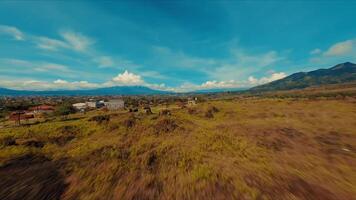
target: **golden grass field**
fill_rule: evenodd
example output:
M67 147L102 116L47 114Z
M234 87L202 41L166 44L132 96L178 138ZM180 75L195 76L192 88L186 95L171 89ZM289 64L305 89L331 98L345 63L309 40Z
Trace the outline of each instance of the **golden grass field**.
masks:
M170 107L171 115L159 115L159 108L152 108L153 114L119 112L115 113L107 113L96 111L85 114L75 114L64 120L59 118L33 125L0 129L0 199L135 199L199 199L203 200L212 199L334 199L347 200L356 199L356 102L355 98L314 100L307 99L249 98L209 101L188 108ZM101 115L109 115L111 120L101 122L92 118Z

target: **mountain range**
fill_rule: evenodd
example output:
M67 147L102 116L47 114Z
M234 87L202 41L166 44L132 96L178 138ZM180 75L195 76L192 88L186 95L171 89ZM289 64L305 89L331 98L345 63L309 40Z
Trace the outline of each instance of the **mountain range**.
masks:
M96 89L84 90L66 90L44 91L39 91L17 90L13 90L4 88L0 88L0 96L88 96L103 95L101 96L108 95L147 95L164 94L168 94L171 92L150 89L150 88L142 86L116 86L114 87L100 88Z
M299 72L278 80L262 85L251 88L247 91L255 92L272 91L283 90L300 89L312 86L317 86L331 84L344 83L356 81L356 64L349 62L344 62L328 69L320 69L308 72ZM149 95L172 94L172 92L157 90L142 86L116 86L114 87L101 88L85 90L71 90L39 91L17 90L8 89L4 88L0 88L0 96L84 96L107 95ZM246 90L243 88L237 88L235 89L213 89L199 90L189 93L211 93L231 91L239 91Z
M256 92L269 91L286 90L297 89L301 89L313 86L318 86L330 84L334 84L352 82L356 81L356 64L350 62L346 62L334 66L330 68L326 69L320 69L313 71L307 72L303 72L295 73L282 79L277 80L269 83L251 88L249 91Z

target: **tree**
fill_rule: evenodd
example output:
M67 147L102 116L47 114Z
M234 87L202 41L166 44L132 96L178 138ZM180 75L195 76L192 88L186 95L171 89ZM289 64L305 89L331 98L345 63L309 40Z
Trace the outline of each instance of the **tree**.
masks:
M70 114L75 113L75 110L70 103L64 103L56 107L54 114L57 116L63 116L61 117L65 118Z

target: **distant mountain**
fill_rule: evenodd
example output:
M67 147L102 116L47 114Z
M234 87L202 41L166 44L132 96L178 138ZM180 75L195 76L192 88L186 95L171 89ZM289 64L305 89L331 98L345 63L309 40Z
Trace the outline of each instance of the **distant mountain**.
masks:
M289 90L292 89L300 89L312 86L317 86L329 84L333 84L351 82L356 81L356 64L351 63L347 62L345 63L339 64L335 66L328 69L319 69L314 71L306 72L302 72L296 73L282 79L278 80L262 85L251 88L250 91L256 92L261 91Z
M197 90L192 93L212 93L227 92L234 92L247 90L247 88L216 88L212 89L209 89Z
M37 91L17 90L13 90L4 88L0 88L0 96L78 96L111 95L144 95L165 94L169 94L169 92L157 90L154 90L147 87L141 86L116 86L114 87L102 88L86 90L67 90L45 91Z

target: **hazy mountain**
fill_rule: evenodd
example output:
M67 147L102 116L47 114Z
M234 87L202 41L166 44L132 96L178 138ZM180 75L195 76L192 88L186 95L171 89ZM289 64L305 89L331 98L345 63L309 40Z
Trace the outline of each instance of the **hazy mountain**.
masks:
M197 90L192 93L212 93L227 92L234 92L247 90L247 88L215 88L211 89L207 89Z
M314 71L306 72L301 72L293 74L282 79L278 80L262 85L251 88L250 91L267 91L282 90L299 89L308 87L312 86L316 86L330 84L344 83L349 82L356 81L356 64L351 63L347 62L345 63L339 64L335 66L328 69L319 69Z
M100 88L96 89L84 90L67 90L45 91L37 91L17 90L13 90L4 88L0 88L0 96L31 96L29 95L38 96L74 96L79 95L77 96L96 95L143 95L162 94L166 94L170 92L155 90L142 86L115 86L117 87Z

